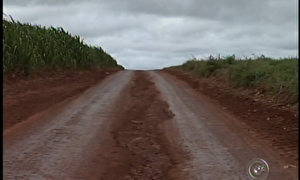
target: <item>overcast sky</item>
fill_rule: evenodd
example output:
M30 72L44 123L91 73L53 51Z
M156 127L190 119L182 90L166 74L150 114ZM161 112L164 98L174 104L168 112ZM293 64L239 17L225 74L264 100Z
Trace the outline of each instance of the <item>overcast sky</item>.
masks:
M3 5L4 13L11 15L15 20L48 26L60 26L75 35L80 35L87 44L100 46L115 58L120 64L129 69L153 69L180 64L193 57L199 58L220 54L224 56L234 54L240 57L263 54L270 57L277 57L298 56L298 0L150 0L92 0L88 1L74 0L4 0Z

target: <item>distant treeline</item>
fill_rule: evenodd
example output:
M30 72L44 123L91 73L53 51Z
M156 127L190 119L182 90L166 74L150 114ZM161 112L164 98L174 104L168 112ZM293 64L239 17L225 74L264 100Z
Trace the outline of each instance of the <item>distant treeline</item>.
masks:
M232 56L222 57L216 57L211 56L207 59L199 60L195 58L186 62L182 65L173 67L174 68L179 68L183 70L188 71L198 77L211 77L209 76L221 77L229 79L231 83L237 86L246 87L262 87L272 94L283 93L288 94L292 102L298 102L298 58L286 58L274 59L267 57L263 55L252 58L238 59L233 55Z
M116 60L107 53L100 47L89 46L84 43L79 36L73 36L62 28L60 27L56 28L52 27L48 28L41 26L21 23L14 21L11 17L11 20L3 20L3 68L4 72L15 72L27 74L35 70L40 70L44 68L57 70L58 69L76 69L103 68L109 68L118 67L123 69L123 67L117 64Z

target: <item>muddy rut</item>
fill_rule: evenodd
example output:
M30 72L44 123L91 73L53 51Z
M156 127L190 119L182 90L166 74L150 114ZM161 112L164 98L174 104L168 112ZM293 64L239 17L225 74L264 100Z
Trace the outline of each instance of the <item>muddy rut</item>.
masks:
M170 148L172 148L165 137L163 129L160 128L160 124L172 118L173 114L169 111L168 104L160 99L160 95L153 82L151 82L149 75L144 72L139 72L138 70L133 78L125 97L122 98L122 106L123 108L120 113L121 116L114 121L115 123L112 133L114 139L119 150L119 156L123 157L124 164L110 168L103 178L104 179L166 179L169 171L174 163L175 159ZM117 174L115 173L117 169L125 169L124 173Z
M287 161L280 159L276 151L261 140L257 139L257 135L249 131L249 127L237 118L217 105L207 97L197 93L185 83L166 73L155 71L121 71L107 77L101 82L81 94L65 100L41 112L36 113L25 120L4 130L4 179L127 179L146 179L248 179L247 172L247 163L254 158L261 158L266 160L270 167L269 179L298 179L297 165L289 166L295 168L286 168Z

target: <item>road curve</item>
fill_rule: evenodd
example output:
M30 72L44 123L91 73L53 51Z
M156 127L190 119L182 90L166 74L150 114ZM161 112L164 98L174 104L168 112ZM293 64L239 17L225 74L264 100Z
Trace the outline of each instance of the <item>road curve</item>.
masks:
M290 172L284 168L284 164L278 160L278 156L271 149L267 147L248 132L248 127L240 121L224 110L206 97L196 92L185 83L166 73L155 71L150 72L157 87L165 101L169 104L171 110L175 115L172 121L170 121L164 126L174 130L167 133L171 142L175 142L179 146L183 147L190 157L187 161L178 166L174 173L187 175L189 179L248 179L247 172L247 166L250 160L257 158L261 158L267 161L270 167L270 172L268 178L273 180L292 179L297 179L296 172Z

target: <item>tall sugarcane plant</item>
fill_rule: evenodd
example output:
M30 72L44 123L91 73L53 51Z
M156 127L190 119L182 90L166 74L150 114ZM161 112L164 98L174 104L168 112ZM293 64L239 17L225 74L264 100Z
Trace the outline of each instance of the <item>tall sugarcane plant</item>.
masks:
M115 59L113 58L100 47L89 46L85 44L79 36L73 36L62 28L60 27L56 28L52 27L47 28L43 26L29 24L17 22L12 19L10 20L3 20L3 72L17 72L27 74L35 70L46 68L57 69L82 69L95 68L122 67L118 65Z

